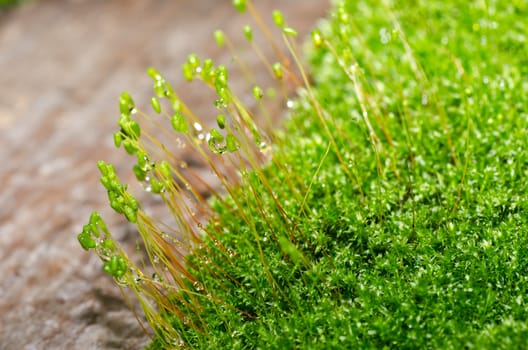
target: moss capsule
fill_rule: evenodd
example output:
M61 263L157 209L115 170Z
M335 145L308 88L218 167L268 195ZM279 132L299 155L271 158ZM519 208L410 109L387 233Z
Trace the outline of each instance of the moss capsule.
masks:
M247 5L247 0L233 0L232 3L235 8L241 13L245 12Z
M122 140L122 136L121 132L117 132L113 134L113 138L115 147L118 148L121 146Z
M174 112L179 113L182 111L182 104L180 100L176 99L175 98L172 102L172 107Z
M155 112L159 114L160 112L161 114L161 108L160 103L157 97L152 97L150 101L152 107Z
M283 29L283 33L286 35L296 37L298 34L298 32L294 29L290 27L284 27Z
M217 124L220 129L224 129L226 124L226 118L224 114L218 114L216 118Z
M124 208L124 213L127 220L132 223L136 223L137 221L137 211L132 208L127 206L127 207Z
M137 180L140 181L144 181L146 178L147 174L140 166L136 165L133 166L133 171Z
M187 58L187 61L191 67L192 68L195 70L200 66L200 60L197 54L189 54Z
M184 78L188 81L192 81L194 77L194 70L190 63L188 62L187 62L182 65L182 71Z
M216 142L221 142L224 140L224 136L217 130L213 128L212 128L210 132L210 136L213 141Z
M155 93L158 98L161 98L165 96L165 91L164 80L161 79L159 80L154 81L153 85L153 89Z
M113 240L109 239L106 239L101 242L101 246L110 250L116 249L115 248L115 244Z
M160 73L155 69L151 67L147 69L147 73L154 81L158 80L162 80L163 79Z
M216 70L215 75L216 76L215 81L215 86L217 90L221 88L226 88L228 83L228 75L227 68L223 65L219 65Z
M206 83L210 84L212 83L215 76L215 73L213 61L210 59L205 59L203 62L201 74L203 79Z
M183 115L184 114L178 113L174 113L171 118L171 122L172 126L175 131L183 133L187 133L189 129L187 121Z
M109 170L106 162L105 162L101 160L97 162L97 165L100 172L103 176L107 176L109 172Z
M283 76L283 69L281 63L277 62L273 64L272 67L274 74L277 79L282 80Z
M239 141L238 140L232 133L226 135L226 147L229 152L233 152L237 151L240 147Z
M122 144L125 150L128 154L133 155L137 152L138 148L135 142L129 139L125 139Z
M253 38L253 34L252 29L249 25L245 25L243 29L244 35L246 39L248 42L252 42Z
M316 29L311 32L312 41L315 47L318 48L322 47L323 45L323 39L320 31Z
M77 236L79 242L82 248L87 251L96 247L96 243L94 239L90 237L90 235L83 232Z
M284 26L285 22L284 19L282 12L278 10L274 10L272 14L273 20L276 26L280 28Z
M126 92L122 92L120 96L119 103L119 107L121 114L123 114L129 117L135 107L134 101L133 100L130 95Z
M170 179L172 178L170 165L169 164L167 161L161 161L158 165L158 169L159 169L162 176L166 179Z
M254 96L256 100L261 100L264 94L262 88L261 88L258 86L254 86L253 91L253 96Z
M225 43L225 36L223 31L219 30L215 30L214 33L214 37L216 42L219 47L223 47Z
M129 136L134 139L138 139L141 135L141 130L140 126L138 122L132 119L130 119L129 123L128 123L126 128L128 135Z

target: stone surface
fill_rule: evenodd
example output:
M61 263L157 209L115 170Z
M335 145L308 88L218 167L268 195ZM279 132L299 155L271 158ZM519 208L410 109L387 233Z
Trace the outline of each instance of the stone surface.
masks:
M101 264L93 254L83 252L76 241L76 235L93 209L98 209L122 240L133 245L136 239L132 230L124 224L121 218L106 209L106 194L98 182L97 160L102 159L115 163L125 182L131 181L130 163L121 151L113 148L111 135L116 129L118 95L124 89L146 106L152 85L144 72L148 66L159 68L199 113L208 113L203 92L190 89L182 80L179 68L189 51L229 62L229 54L213 45L212 30L221 28L235 37L241 47L245 47L239 30L251 18L237 15L227 0L44 0L30 2L0 16L0 200L0 349L139 349L148 344L148 336L138 325L137 321L110 278L101 272ZM282 8L290 23L304 34L328 8L328 0L258 0L262 15L270 14L274 7Z

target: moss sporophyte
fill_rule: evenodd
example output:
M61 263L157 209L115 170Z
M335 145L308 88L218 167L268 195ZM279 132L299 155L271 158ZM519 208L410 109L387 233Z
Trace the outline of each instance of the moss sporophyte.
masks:
M148 261L136 266L96 212L78 236L82 248L93 251L102 259L104 271L136 294L154 336L150 349L182 348L461 349L527 348L528 237L527 233L528 118L527 3L522 1L381 1L336 0L327 20L319 22L302 54L310 66L310 79L295 40L297 33L278 10L269 15L276 28L268 28L250 1L232 1L237 11L253 16L256 27L246 26L240 29L275 82L273 89L256 81L224 31L213 32L217 45L229 49L248 83L246 94L253 97L257 107L248 108L230 83L231 68L191 54L181 68L187 81L204 85L215 92L216 125L210 126L192 111L157 70L149 68L155 94L150 100L152 115L138 107L126 92L119 97L119 131L114 134L114 143L138 160L132 171L145 190L163 201L170 214L169 223L151 215L119 179L112 165L102 161L98 164L111 207L137 227ZM223 190L215 190L182 163L176 148L192 151L215 175ZM270 130L270 105L282 97L289 114L283 126ZM266 57L256 43L261 34L270 41L275 57ZM207 185L209 197L192 184ZM294 99L287 94L293 84L298 89ZM238 176L228 175L227 168L236 169Z

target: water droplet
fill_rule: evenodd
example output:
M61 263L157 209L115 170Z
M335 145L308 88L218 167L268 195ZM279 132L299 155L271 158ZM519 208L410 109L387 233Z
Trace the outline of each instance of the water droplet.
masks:
M197 122L196 121L193 125L193 127L194 127L197 132L198 130L198 132L203 130L203 129L202 125Z
M203 285L203 284L198 281L197 281L193 283L194 288L199 291L204 291L205 289Z
M384 27L380 29L379 34L380 38L380 42L383 44L385 44L389 43L391 39L391 35L387 29L387 28Z
M422 95L421 102L423 106L424 104L424 106L428 104L428 97L426 93L423 93Z
M294 104L295 103L291 100L288 100L286 103L287 108L291 109L292 107L293 109Z

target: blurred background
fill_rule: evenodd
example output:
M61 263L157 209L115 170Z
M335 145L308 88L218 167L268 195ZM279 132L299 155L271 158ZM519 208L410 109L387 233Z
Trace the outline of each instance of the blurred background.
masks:
M187 85L181 77L180 66L190 52L229 63L230 52L216 47L212 34L215 29L223 29L242 50L249 49L243 38L242 25L253 23L249 15L239 15L226 0L26 0L15 6L0 10L0 340L0 349L140 349L148 343L148 338L121 297L119 290L101 270L101 264L94 254L83 252L75 238L93 210L99 210L117 237L134 244L136 238L122 218L108 209L105 190L99 184L99 173L95 163L101 159L114 163L124 182L133 182L130 163L123 151L113 148L112 133L117 130L118 96L124 90L130 92L136 102L147 110L152 84L145 72L150 65L159 69L198 114L207 119L212 99L205 99L199 85ZM264 18L271 19L271 11L276 8L282 10L289 25L299 29L301 39L328 9L328 0L256 0L256 6ZM256 76L267 74L263 69L254 68ZM269 44L261 48L271 54ZM242 77L229 76L233 82Z

